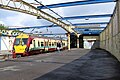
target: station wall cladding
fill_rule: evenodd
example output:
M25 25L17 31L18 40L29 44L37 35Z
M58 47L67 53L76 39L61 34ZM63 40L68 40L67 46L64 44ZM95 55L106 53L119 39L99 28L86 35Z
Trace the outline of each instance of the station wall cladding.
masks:
M111 19L109 24L108 24L106 28L102 33L101 31L100 38L100 47L104 49L105 49L110 52L120 61L120 0L118 0L116 4L116 9L115 7L114 13Z

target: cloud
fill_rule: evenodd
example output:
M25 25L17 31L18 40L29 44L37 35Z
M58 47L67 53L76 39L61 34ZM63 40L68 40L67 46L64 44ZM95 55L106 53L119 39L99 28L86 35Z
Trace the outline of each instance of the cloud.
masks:
M34 16L22 13L14 12L14 15L13 12L11 16L11 12L13 11L6 11L4 12L3 10L3 15L5 16L0 15L1 21L4 22L5 25L10 26L38 26L47 24L51 24L51 23L45 20L38 20L36 16ZM6 13L6 17L5 15ZM4 15L4 13L5 13L5 14ZM9 16L8 17L8 15L9 15Z
M0 24L4 24L4 22L2 21L0 21Z

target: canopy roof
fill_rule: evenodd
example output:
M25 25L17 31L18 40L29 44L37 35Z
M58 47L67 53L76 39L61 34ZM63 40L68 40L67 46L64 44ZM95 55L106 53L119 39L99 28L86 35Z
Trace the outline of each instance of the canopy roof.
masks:
M77 26L73 28L77 33L84 34L98 34L106 27L110 20L115 8L116 0L49 0L51 1L45 0L38 0L38 2L31 0L27 0L25 1L31 4L41 10L45 12L50 14L55 17L70 25ZM24 26L14 27L8 27L11 29L17 29L26 32L30 33L33 32L40 34L61 34L65 33L67 32L60 27L55 24L54 24L43 19L37 19L36 17L36 21L39 21L40 24L34 25L30 23ZM39 2L41 3L38 3ZM33 22L34 24L34 21ZM26 27L27 26L29 27Z

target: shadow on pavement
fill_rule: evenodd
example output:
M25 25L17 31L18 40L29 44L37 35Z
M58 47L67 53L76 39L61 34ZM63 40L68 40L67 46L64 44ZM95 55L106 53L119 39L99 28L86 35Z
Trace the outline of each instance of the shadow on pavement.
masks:
M104 50L97 49L93 49L95 50L92 50L87 54L80 58L75 60L70 63L68 63L68 64L61 67L53 71L46 74L35 79L33 80L120 80L120 62L113 56L108 52Z

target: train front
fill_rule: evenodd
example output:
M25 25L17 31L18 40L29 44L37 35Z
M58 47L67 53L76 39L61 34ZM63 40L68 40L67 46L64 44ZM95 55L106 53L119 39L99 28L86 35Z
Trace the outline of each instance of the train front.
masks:
M17 36L14 42L13 47L13 51L12 49L13 54L13 58L15 58L17 55L22 56L28 55L28 46L29 48L28 41L29 43L28 39L29 41L29 35L24 34L20 34L22 35Z

